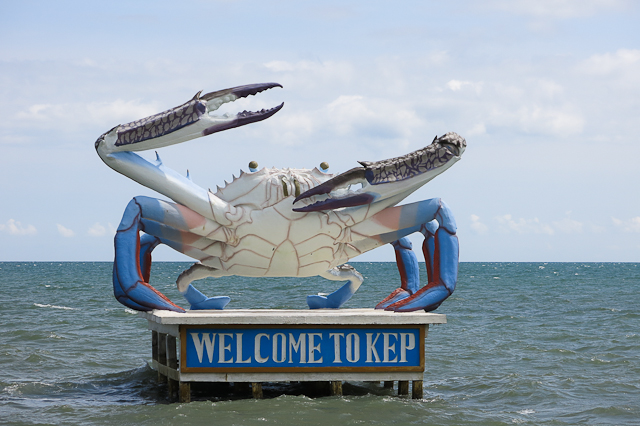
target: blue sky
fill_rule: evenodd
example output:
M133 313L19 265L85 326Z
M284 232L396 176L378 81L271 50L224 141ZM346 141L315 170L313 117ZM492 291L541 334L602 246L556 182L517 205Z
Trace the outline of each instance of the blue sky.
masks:
M115 125L138 119L183 103L200 90L211 91L244 84L274 81L285 86L234 104L229 112L270 107L285 101L285 108L267 121L159 150L165 164L183 173L188 168L196 184L213 188L255 159L262 166L311 168L326 160L334 173L349 170L359 160L378 160L401 155L429 144L433 137L453 130L466 138L469 147L459 163L411 196L407 202L441 196L453 210L458 222L462 261L640 261L640 143L640 4L632 1L576 0L411 2L341 1L200 1L153 1L46 1L0 2L0 260L112 260L112 236L127 203L134 195L157 195L109 169L96 155L93 145L98 136ZM355 260L393 260L392 249L381 248ZM165 248L156 250L155 260L181 260L185 257Z

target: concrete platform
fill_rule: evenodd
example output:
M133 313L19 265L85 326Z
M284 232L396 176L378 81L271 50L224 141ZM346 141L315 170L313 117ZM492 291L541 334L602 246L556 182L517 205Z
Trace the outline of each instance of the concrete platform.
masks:
M384 381L386 386L397 379L399 394L408 394L408 382L413 381L413 397L422 398L422 381L425 368L425 355L424 344L430 324L446 324L446 315L422 312L398 313L369 309L313 310L258 310L189 311L182 313L164 311L140 312L139 316L147 320L152 334L152 367L158 371L160 380L168 380L171 394L178 393L178 399L186 403L190 398L189 382L252 382L254 397L261 397L261 382L316 381L329 381L333 394L340 394L342 381Z

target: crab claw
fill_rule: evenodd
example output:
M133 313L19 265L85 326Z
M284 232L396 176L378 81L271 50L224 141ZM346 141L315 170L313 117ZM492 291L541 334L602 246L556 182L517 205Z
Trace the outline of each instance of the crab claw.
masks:
M295 198L294 203L304 199L308 199L312 197L320 198L325 195L329 197L305 206L293 209L293 211L300 212L309 212L342 208L369 204L374 201L375 196L362 190L351 191L351 185L362 185L362 189L367 184L365 177L365 169L362 167L358 167L341 174L301 194Z
M361 167L354 168L327 181L301 194L295 199L294 203L305 200L310 204L292 209L297 212L310 212L335 209L377 203L384 200L394 200L391 204L395 204L415 190L446 170L459 160L466 147L466 143L464 139L455 133L450 132L440 137L436 137L430 145L401 157L375 162L360 161Z
M184 142L188 140L267 119L276 113L283 107L284 103L270 109L253 112L243 111L233 116L228 114L220 116L212 115L221 105L276 87L283 87L277 83L262 83L240 86L208 93L201 96L201 90L190 100L181 105L155 115L117 126L104 134L97 140L95 146L107 152L126 151L140 151L162 147Z
M203 95L200 99L207 101L207 106L210 112L216 109L224 103L229 102L252 95L274 87L283 87L277 83L263 83L261 84L255 84L240 86L229 89L213 92ZM256 112L244 111L238 114L234 117L215 117L217 123L212 126L207 128L202 132L203 136L213 134L213 133L229 129L264 120L270 117L276 113L283 107L284 103L273 108Z

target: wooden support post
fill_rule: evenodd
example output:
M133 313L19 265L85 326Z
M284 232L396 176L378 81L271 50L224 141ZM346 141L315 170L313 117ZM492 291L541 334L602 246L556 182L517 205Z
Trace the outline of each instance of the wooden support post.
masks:
M154 361L158 361L158 335L157 331L152 331L152 358Z
M412 398L415 399L422 399L423 397L423 381L421 380L416 380L412 381Z
M177 370L178 368L177 355L176 340L175 336L167 335L167 365L170 369ZM179 392L178 387L179 382L169 377L168 380L169 400L175 400Z
M384 388L393 388L394 384L394 381L384 381Z
M182 403L190 403L191 401L191 391L190 382L179 382L179 402Z
M402 396L410 394L409 393L409 381L398 381L398 395Z
M167 350L166 339L167 335L163 333L158 333L158 363L162 365L167 365ZM167 377L158 371L158 381L163 383L167 381Z
M233 384L233 388L235 393L248 393L250 384L247 382L234 382Z
M261 382L253 382L251 383L252 389L252 394L254 399L262 399L263 397L262 384Z
M342 381L331 381L330 384L330 394L333 396L342 396L343 394L342 385Z

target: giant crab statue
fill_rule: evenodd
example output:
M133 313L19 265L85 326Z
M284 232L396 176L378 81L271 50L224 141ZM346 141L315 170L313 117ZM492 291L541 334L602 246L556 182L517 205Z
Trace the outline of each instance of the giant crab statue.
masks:
M224 104L281 85L268 83L247 85L195 96L184 104L153 116L115 127L99 137L94 146L102 160L114 170L171 199L175 203L142 196L133 198L126 208L116 234L113 280L115 299L129 308L144 311L158 309L185 312L149 284L152 251L160 242L199 261L178 276L177 287L190 305L190 309L223 309L230 300L227 296L207 297L193 286L193 281L207 277L243 276L254 277L298 277L321 276L330 280L347 282L332 294L307 296L309 308L338 308L351 298L364 278L345 261L390 242L395 250L401 285L375 307L395 311L435 310L455 289L458 267L458 244L455 221L448 206L438 198L400 206L395 205L459 160L466 147L465 140L453 132L435 138L430 145L404 156L377 162L360 162L361 166L335 176L319 169L259 169L253 161L250 169L214 193L193 183L188 174L184 177L163 165L159 157L152 163L133 152L166 146L266 119L280 110L283 104L268 110L219 116L209 114ZM423 233L428 284L420 288L418 262L407 236L416 232Z

